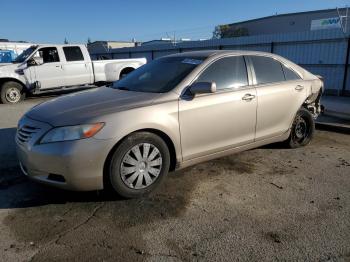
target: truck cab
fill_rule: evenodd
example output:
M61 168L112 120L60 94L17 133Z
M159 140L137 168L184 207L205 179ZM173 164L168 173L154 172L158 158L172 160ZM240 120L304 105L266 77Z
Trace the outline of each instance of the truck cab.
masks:
M67 45L60 48L53 46L44 46L37 48L33 55L27 60L27 68L23 70L24 74L30 85L38 90L43 91L54 88L74 86L77 85L86 85L94 83L92 64L90 58L89 54L86 49L78 45L72 46Z
M33 45L12 61L12 64L6 66L0 67L0 76L1 98L1 103L16 103L23 99L27 93L31 93L35 94L59 90L69 88L77 88L102 85L106 83L113 82L142 65L146 63L146 59L142 58L132 59L104 60L92 61L87 49L85 45Z

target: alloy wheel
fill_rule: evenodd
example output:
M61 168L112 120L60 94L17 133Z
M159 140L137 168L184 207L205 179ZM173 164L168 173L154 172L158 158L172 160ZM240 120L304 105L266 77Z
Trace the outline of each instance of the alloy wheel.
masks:
M162 155L157 147L149 143L141 143L131 148L124 156L122 160L120 169L122 181L131 189L142 189L147 187L154 183L158 177L161 171L162 167Z

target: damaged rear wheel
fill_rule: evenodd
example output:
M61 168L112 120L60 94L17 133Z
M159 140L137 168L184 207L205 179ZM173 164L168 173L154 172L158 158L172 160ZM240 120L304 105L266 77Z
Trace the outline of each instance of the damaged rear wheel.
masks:
M287 144L290 148L296 148L307 145L311 140L313 136L315 129L315 125L314 120L311 113L306 109L305 108L301 108L297 113L293 123L292 126L290 135L287 141L286 140Z

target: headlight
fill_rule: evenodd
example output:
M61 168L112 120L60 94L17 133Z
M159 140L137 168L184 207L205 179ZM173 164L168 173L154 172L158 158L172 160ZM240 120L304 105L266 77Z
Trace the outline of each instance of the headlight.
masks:
M82 139L87 138L94 136L97 132L101 130L104 125L104 123L98 123L94 124L90 124L73 126L58 127L52 129L43 136L40 141L40 144L55 142L66 141Z

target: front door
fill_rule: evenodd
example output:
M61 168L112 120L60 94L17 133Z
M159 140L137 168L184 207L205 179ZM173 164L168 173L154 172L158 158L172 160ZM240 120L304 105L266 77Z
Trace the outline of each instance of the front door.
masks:
M202 74L198 77L197 82L215 82L217 86L217 92L212 94L205 94L196 96L191 99L185 99L183 98L179 100L179 113L182 153L184 161L214 153L253 142L255 137L256 112L257 104L255 88L248 85L248 80L246 66L242 56L232 56L219 59L207 67Z
M65 86L65 80L62 62L59 55L58 51L56 47L46 47L38 50L36 56L37 61L41 60L39 64L34 66L31 66L30 71L33 71L32 82L38 81L40 84L40 89L47 89Z

